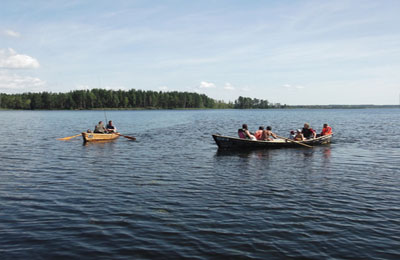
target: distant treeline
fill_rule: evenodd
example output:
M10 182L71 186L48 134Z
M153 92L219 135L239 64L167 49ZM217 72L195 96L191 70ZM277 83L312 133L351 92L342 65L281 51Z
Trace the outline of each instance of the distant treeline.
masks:
M236 101L235 99L234 107L232 108L239 109L259 109L278 108L284 108L288 107L286 105L282 105L279 103L273 104L275 103L270 103L266 100L259 99L239 96L239 97Z
M84 110L108 108L115 109L192 109L212 108L216 109L237 108L241 109L258 108L280 108L281 104L273 104L263 100L240 97L233 103L227 103L215 100L203 94L184 92L169 92L145 91L132 89L127 91L121 90L91 89L93 90L77 90L66 93L53 93L49 92L14 94L0 94L0 108L5 109L15 109L34 110L38 109L51 110Z
M400 105L379 105L366 104L362 105L297 105L287 106L287 108L302 109L302 108L307 109L357 109L376 108L400 108Z

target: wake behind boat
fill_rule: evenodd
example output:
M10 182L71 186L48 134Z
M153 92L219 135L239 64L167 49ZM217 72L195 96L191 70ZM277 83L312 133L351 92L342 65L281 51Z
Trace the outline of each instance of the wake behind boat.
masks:
M332 134L323 136L316 138L312 139L308 139L301 141L296 141L288 139L275 139L271 141L254 140L232 137L215 134L211 136L213 136L214 140L220 149L262 149L281 148L294 147L311 146L327 144L331 142Z

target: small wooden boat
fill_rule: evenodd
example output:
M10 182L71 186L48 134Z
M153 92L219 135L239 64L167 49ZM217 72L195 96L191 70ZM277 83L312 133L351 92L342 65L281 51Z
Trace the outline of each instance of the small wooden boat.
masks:
M313 139L309 139L302 141L295 141L288 139L276 139L272 141L265 141L245 139L238 138L225 136L214 134L213 137L216 143L220 149L266 149L275 148L298 147L306 147L304 146L311 147L317 145L327 144L331 142L332 134L323 136Z
M109 141L117 139L120 135L119 133L108 133L104 134L100 133L90 133L84 132L82 133L83 141L86 142L94 142L105 141Z

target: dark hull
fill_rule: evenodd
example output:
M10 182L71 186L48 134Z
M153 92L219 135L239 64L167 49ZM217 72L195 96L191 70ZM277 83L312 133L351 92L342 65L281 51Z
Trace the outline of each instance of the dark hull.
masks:
M304 148L308 148L305 146L298 143L305 144L311 146L326 144L331 142L332 135L329 135L307 140L296 142L288 140L281 139L277 139L273 141L256 141L247 139L243 139L232 137L217 135L212 135L216 143L220 149L265 149L280 148L295 147L299 148L303 147Z

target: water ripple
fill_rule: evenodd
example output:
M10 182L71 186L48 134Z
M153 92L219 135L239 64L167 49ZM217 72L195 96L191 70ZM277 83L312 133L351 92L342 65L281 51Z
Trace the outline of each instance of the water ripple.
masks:
M3 119L15 122L15 130L0 145L1 156L0 173L0 251L3 259L182 259L212 259L227 258L250 259L398 259L400 255L398 247L400 218L399 142L392 142L400 123L398 110L230 110L208 111L110 111L110 116L123 134L137 136L138 141L133 142L123 138L110 143L82 145L82 139L76 138L64 143L54 139L81 131L76 124L84 129L92 127L87 123L104 116L104 111L43 111L29 112L0 111ZM335 131L334 143L324 147L231 152L217 150L210 135L217 132L228 135L236 135L236 130L244 121L254 128L262 122L269 124L282 135L307 120L316 128L328 118ZM41 125L52 125L55 129L49 133L43 133ZM358 129L365 129L365 136L360 136ZM33 126L26 132L26 122ZM77 122L66 127L64 122Z

